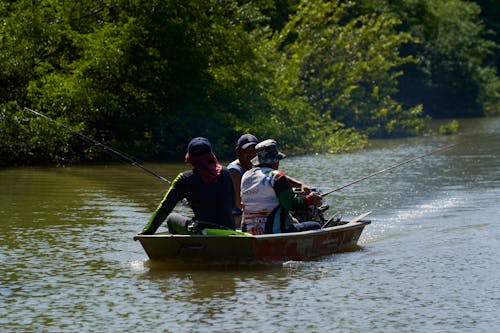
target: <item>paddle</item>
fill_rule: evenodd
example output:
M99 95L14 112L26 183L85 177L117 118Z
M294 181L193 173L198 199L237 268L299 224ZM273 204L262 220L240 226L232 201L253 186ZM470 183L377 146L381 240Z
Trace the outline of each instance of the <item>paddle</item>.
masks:
M370 210L369 212L367 212L356 217L348 222L347 224L352 224L357 222L363 219L372 213Z
M363 219L367 216L371 214L372 212L370 211L365 213L364 213L356 217L349 221L345 224L344 225L352 224L357 222ZM321 228L323 229L327 227L333 220L332 218L331 220L327 221Z

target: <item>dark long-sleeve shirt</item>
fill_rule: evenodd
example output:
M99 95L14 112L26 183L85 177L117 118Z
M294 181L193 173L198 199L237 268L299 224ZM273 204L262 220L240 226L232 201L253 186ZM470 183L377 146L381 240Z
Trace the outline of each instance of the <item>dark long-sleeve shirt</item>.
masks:
M165 196L143 230L143 234L154 234L179 201L186 197L194 214L193 220L208 222L226 228L235 229L235 226L232 215L232 209L234 206L234 191L231 177L227 169L223 168L216 184L204 184L200 175L196 170L191 170L182 172L175 178Z

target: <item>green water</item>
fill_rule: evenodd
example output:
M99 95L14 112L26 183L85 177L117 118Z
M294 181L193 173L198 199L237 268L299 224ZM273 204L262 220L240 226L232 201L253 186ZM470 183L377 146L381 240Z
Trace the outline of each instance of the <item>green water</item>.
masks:
M292 332L497 332L500 328L500 289L497 284L500 274L500 118L462 121L460 135L374 141L366 150L348 154L300 156L284 159L280 167L289 174L325 191L341 186L370 173L445 145L467 139L465 143L446 152L430 156L327 196L324 201L331 206L329 213L341 213L347 218L372 209L372 224L366 227L360 241L362 250L284 266L175 270L151 266L139 243L132 240L133 235L141 230L166 189L167 185L139 169L125 165L52 168L16 168L0 170L0 332ZM149 164L151 168L171 180L184 165Z

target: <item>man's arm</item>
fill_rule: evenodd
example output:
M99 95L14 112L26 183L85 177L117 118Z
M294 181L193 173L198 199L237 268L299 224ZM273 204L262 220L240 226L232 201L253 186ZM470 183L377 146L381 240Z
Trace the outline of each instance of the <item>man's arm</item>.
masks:
M179 182L181 182L183 178L183 173L180 173L173 181L169 189L153 214L150 219L148 223L144 228L141 234L154 234L174 208L178 202L182 199L179 189Z
M288 178L281 170L277 170L274 177L275 181L273 187L280 203L281 207L287 212L293 209L301 209L312 205L317 206L321 206L322 199L320 195L316 192L312 192L304 197L296 194L293 189L289 182Z
M235 203L234 203L233 207L238 207L236 208L242 209L241 198L240 191L241 193L241 181L242 175L238 170L234 169L229 169L229 173L230 173L233 185L234 195L234 199Z
M312 188L307 185L287 175L286 176L286 177L288 181L292 188L300 188L302 193L303 192L307 193L311 192Z

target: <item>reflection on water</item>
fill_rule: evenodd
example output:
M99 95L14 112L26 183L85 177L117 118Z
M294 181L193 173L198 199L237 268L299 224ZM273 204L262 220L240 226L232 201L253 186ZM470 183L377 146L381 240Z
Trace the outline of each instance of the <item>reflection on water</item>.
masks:
M496 284L500 274L499 214L500 180L500 119L462 121L462 133L455 137L429 137L375 141L365 150L347 154L290 157L283 160L282 167L287 173L325 191L341 186L373 172L466 138L467 142L449 151L427 157L327 196L324 201L331 205L330 214L340 213L348 218L372 209L372 224L366 227L361 238L359 251L329 256L313 261L271 265L200 267L163 266L150 263L139 244L131 239L143 227L169 185L127 165L54 168L16 168L0 170L0 326L2 332L60 332L147 331L158 332L203 331L254 331L259 332L308 331L325 332L329 331L422 332L432 331L495 332L500 328L498 313L500 293ZM171 180L186 166L159 164L149 166Z

